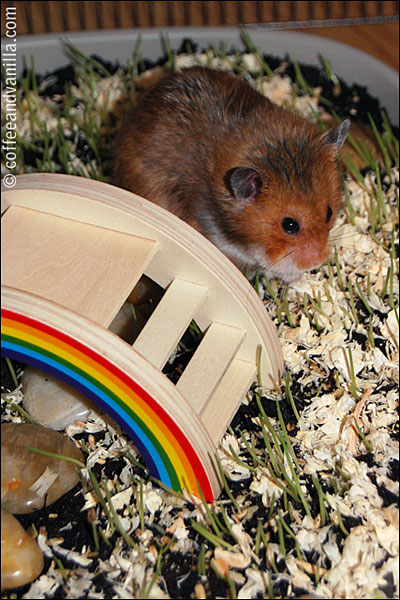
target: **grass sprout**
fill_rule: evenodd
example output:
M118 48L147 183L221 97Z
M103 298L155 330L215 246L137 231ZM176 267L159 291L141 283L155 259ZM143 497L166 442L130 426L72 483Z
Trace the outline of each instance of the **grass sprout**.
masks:
M260 70L267 75L272 78L276 75L274 73L261 54L248 33L245 27L242 26L240 29L242 39L248 52L254 55L257 59L260 65Z
M197 571L200 577L205 577L206 575L206 562L205 557L206 551L206 547L204 543L202 543L198 557L197 564Z
M278 516L278 527L280 523L282 538L284 529L288 535L294 540L296 549L297 558L301 561L302 557L298 541L295 534L294 533L287 524L280 510L278 509L277 508Z
M332 82L335 86L340 86L340 83L338 77L333 73L331 63L328 58L321 54L317 55L321 64L324 70L326 76L328 80Z
M8 357L5 357L5 361L11 376L14 384L16 388L19 386L18 378L17 378L14 367L11 361Z
M284 378L285 383L285 387L286 397L288 399L293 411L297 421L299 421L300 417L300 416L297 410L293 397L290 387L290 377L289 373L287 373Z
M62 562L60 558L55 555L54 554L54 559L60 571L63 578L64 582L68 582L68 576Z
M214 546L223 548L224 547L228 549L233 550L233 546L228 542L222 538L222 536L212 533L208 528L201 524L191 519L191 525L193 529L194 529L203 537L210 543Z
M356 429L358 434L364 443L366 447L369 452L373 452L373 449L371 445L367 439L361 428L358 423L356 418L354 416L354 425Z
M63 455L47 451L33 447L29 446L26 446L26 449L37 453L46 456L57 459L63 460L77 465L81 469L86 468L86 465L81 461L77 459Z
M350 391L357 401L360 399L360 393L357 386L355 376L353 358L350 346L347 349L347 353L345 348L343 346L342 350L344 357L348 374L350 379L350 385L349 387Z
M17 404L12 402L12 400L8 398L3 394L1 394L1 398L7 403L11 411L12 410L18 412L25 422L32 424L34 424L34 421L28 413L21 406Z
M238 512L240 511L240 508L228 485L227 477L222 468L220 461L219 461L217 455L215 458L218 471L220 477L223 484L224 489L232 503Z
M356 285L360 298L369 314L372 315L374 314L373 310L368 302L368 301L361 287L359 280L357 277L356 281Z

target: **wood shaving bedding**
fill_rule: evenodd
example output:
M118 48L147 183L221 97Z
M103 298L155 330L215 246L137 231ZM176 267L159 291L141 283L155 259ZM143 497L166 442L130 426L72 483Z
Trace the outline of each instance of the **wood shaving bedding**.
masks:
M377 193L377 173L369 172L364 176L365 188L347 173L345 180L353 217L344 204L332 234L338 257L286 288L260 278L258 289L267 310L277 326L289 377L289 386L300 417L297 421L283 387L267 397L262 387L254 384L222 441L218 455L228 480L229 495L225 490L211 511L165 492L150 480L133 445L107 415L92 412L86 424L77 422L67 428L66 433L87 449L87 459L80 486L42 512L19 517L25 527L35 526L45 559L45 570L35 582L15 592L3 592L2 598L228 598L284 598L307 597L334 598L398 598L398 360L399 356L397 263L392 249L398 248L396 206L398 199L399 172L396 164L388 175L382 168L379 173L386 212L374 234L371 230L371 193ZM117 119L126 106L166 73L161 65L140 74L129 89L120 69L109 77L88 79L86 71L69 89L74 106L63 112L64 95L25 95L18 110L18 134L26 141L24 173L47 167L62 172L56 137L60 122L71 156L70 173L107 180L107 172L81 132L87 131L85 103L91 98L96 144L113 136ZM297 110L312 118L325 116L318 85L313 95L301 94L286 73L253 81L274 101ZM209 52L198 56L183 55L175 60L176 69L199 63L232 70L233 63L254 72L259 68L258 58L249 52L239 57L211 57ZM298 461L296 501L288 492L290 485L296 486L291 455L277 448L258 407L257 398L273 430L284 436L276 404L281 408L288 440ZM24 421L13 405L21 406L23 390L19 389L3 400L3 421ZM31 116L32 108L45 123L49 134L48 163ZM265 436L274 449L272 459L281 460L285 475L274 476ZM28 144L35 146L41 158L37 165L29 155ZM100 484L101 499L93 488L89 469ZM49 82L43 79L38 89L44 92ZM366 299L370 310L364 304L359 289Z

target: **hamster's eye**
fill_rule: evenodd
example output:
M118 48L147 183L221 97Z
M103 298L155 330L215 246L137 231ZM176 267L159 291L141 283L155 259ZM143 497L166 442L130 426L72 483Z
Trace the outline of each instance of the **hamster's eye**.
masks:
M291 234L297 233L300 230L300 226L298 222L294 219L289 217L285 217L282 221L282 227L286 233Z
M329 222L331 218L333 213L331 208L329 204L327 208L326 223L328 223Z

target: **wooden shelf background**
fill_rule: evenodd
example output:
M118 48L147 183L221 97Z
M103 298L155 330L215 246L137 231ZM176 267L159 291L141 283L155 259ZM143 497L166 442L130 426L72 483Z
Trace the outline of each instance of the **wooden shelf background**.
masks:
M399 69L399 32L398 19L399 3L394 1L226 1L85 1L34 1L1 2L3 17L7 6L15 6L17 10L18 35L71 31L123 28L165 27L172 26L234 26L240 24L297 22L323 20L336 20L334 25L295 28L297 30L311 33L346 43L373 55L396 69ZM337 21L345 19L363 19L362 24L338 24ZM371 19L384 18L386 22L372 23ZM2 35L4 35L4 17L2 19Z

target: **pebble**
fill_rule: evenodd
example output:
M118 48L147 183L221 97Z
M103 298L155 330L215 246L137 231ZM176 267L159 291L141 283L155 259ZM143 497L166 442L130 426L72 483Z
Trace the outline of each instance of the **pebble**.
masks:
M82 394L69 385L51 375L31 366L26 366L21 379L24 394L23 401L24 408L36 423L55 430L63 430L69 425L78 420L86 423L88 416L92 410L96 410L96 405Z
M78 465L68 461L43 455L26 448L28 446L73 458L84 462L83 454L67 436L37 424L1 423L1 498L4 508L10 512L16 514L28 513L53 503L76 485L80 479L75 469L79 469Z
M44 565L43 555L36 541L29 535L26 532L16 518L12 514L1 508L1 589L9 589L24 585L36 579L40 574Z

